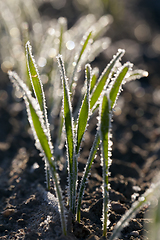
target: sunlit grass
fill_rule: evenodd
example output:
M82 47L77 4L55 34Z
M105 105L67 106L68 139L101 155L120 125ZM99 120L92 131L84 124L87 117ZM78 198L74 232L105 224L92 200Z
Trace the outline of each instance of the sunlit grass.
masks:
M112 144L111 139L111 124L112 112L122 88L123 84L133 79L142 77L147 75L146 71L139 70L132 70L132 64L128 62L124 64L120 64L121 57L124 55L125 51L120 49L107 66L99 77L92 72L94 72L90 64L85 64L85 77L83 94L81 99L81 103L78 107L78 114L73 118L74 114L72 105L72 101L74 94L74 90L72 86L79 82L75 79L81 59L86 49L92 34L92 31L88 31L82 45L72 72L69 79L66 75L66 70L62 55L57 55L58 64L60 72L62 87L62 109L63 117L61 121L64 126L66 139L68 170L68 201L69 208L75 216L78 221L80 221L80 209L85 187L95 155L100 144L101 143L103 175L103 183L102 187L103 191L103 216L102 220L103 224L103 236L107 236L107 229L109 201L109 186L108 182L109 168L111 161L111 148ZM18 75L14 72L9 71L9 76L11 80L22 93L25 101L29 120L34 135L36 148L39 149L45 161L46 177L47 187L49 190L50 184L50 178L53 178L56 195L58 199L61 218L62 231L65 236L67 233L67 228L66 211L64 206L61 188L59 182L59 178L56 169L56 156L52 144L48 120L45 96L41 79L37 66L33 56L31 47L28 41L25 46L26 50L27 73L28 80L26 83L20 79ZM80 154L81 144L84 138L84 134L88 126L90 117L98 108L99 120L97 126L97 131L93 145L91 149L81 182L79 190L77 189L78 173L78 158Z

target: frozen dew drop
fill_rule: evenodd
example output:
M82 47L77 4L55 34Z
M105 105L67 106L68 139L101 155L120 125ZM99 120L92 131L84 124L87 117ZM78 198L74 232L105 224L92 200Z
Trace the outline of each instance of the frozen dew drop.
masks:
M139 201L143 201L141 202L145 201L145 197L141 196L140 198L139 196Z
M131 195L132 202L133 200L134 202L139 195L138 193L135 193Z
M72 41L68 41L66 44L67 49L69 50L73 50L75 47L75 43Z
M41 56L38 60L38 63L39 67L44 67L46 64L47 63L46 58L42 57Z
M148 77L148 75L149 75L147 71L143 71L143 75L144 77Z
M128 71L125 77L125 79L129 77L130 77L130 73Z
M31 174L32 173L37 169L39 168L39 165L36 161L32 166L30 170Z

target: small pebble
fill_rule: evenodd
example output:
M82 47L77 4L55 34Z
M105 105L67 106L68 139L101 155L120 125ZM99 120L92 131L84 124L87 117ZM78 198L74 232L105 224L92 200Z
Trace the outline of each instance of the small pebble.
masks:
M139 232L137 231L132 231L130 234L130 236L138 237L139 236Z

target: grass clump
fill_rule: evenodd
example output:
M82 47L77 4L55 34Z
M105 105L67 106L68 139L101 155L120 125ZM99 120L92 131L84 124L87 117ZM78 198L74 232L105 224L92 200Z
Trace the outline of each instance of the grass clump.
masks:
M108 181L111 152L112 141L111 140L111 121L114 107L124 84L135 79L147 76L147 72L140 70L132 70L133 65L128 62L122 65L120 60L126 51L119 49L117 53L106 67L100 76L96 75L89 62L85 66L85 78L83 90L81 97L80 103L74 112L72 106L76 87L78 83L77 78L77 74L82 63L86 62L84 53L93 35L92 30L89 30L85 36L81 49L77 55L77 59L72 66L74 66L72 72L66 70L66 65L61 54L58 55L57 58L62 86L61 88L62 94L62 113L60 133L59 138L63 138L63 126L65 131L65 138L67 154L68 172L68 201L69 209L74 215L76 220L80 222L80 209L83 195L92 164L94 160L99 144L101 147L101 160L103 171L103 210L102 214L103 232L103 236L106 237L107 233L109 202L109 185ZM67 213L63 199L63 196L59 182L59 177L56 171L56 163L57 165L55 150L52 143L47 112L46 101L43 86L39 72L33 56L31 47L28 41L25 47L26 51L27 71L28 81L22 81L16 73L11 71L8 72L10 78L13 83L22 93L26 104L28 119L34 135L36 147L40 150L42 156L45 162L47 188L50 189L50 178L54 181L55 192L58 199L62 230L63 234L67 236ZM81 145L91 117L95 111L98 111L98 120L95 137L80 184L78 189L78 158L80 154ZM60 54L64 44L61 44L59 52ZM60 81L57 77L53 81ZM65 75L69 74L69 78Z

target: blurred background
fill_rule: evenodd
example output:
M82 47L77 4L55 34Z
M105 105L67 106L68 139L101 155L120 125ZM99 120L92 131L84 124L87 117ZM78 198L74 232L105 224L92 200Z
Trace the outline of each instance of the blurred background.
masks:
M92 17L96 18L97 20L104 15L109 14L112 18L112 22L106 31L105 36L109 37L111 41L109 48L105 50L105 46L103 53L98 57L99 65L103 69L106 65L106 61L110 60L117 50L119 48L123 48L127 51L124 59L132 62L137 66L146 70L150 73L149 79L144 82L151 81L153 85L158 83L160 46L159 20L160 6L159 1L129 0L131 1L123 0L98 0L94 1L88 0L30 0L26 3L22 0L15 1L13 0L6 0L5 2L1 0L0 3L0 16L1 22L0 29L1 35L0 39L1 83L1 89L4 83L3 79L6 79L6 72L10 69L15 69L22 77L24 70L24 51L23 47L27 32L28 31L30 41L33 48L36 59L40 68L44 67L45 63L45 53L44 55L45 48L43 44L48 34L53 35L58 35L58 32L54 33L55 29L56 21L59 17L63 17L67 19L67 29L73 28L71 29L76 32L76 24L83 16L88 16L88 20L84 21L81 27L78 31L83 35L86 32L85 21L92 21ZM52 47L48 57L52 59L56 56L56 50Z

